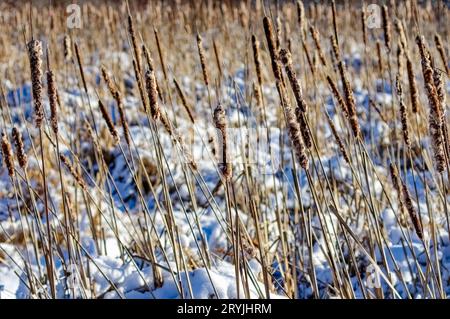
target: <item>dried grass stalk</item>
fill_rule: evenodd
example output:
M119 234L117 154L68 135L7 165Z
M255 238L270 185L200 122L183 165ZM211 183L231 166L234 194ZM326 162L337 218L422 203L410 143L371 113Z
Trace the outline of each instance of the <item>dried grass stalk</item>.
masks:
M324 53L321 46L320 41L320 35L318 30L312 25L310 27L310 32L313 39L319 55L319 57L323 66L325 66L327 65Z
M338 145L340 152L341 152L344 159L349 165L350 163L350 159L347 151L342 140L339 135L334 124L332 120L328 114L326 114L327 121L332 131L332 133Z
M450 72L444 47L442 44L442 41L440 36L436 33L434 37L436 47L439 53L446 72L448 76L450 76Z

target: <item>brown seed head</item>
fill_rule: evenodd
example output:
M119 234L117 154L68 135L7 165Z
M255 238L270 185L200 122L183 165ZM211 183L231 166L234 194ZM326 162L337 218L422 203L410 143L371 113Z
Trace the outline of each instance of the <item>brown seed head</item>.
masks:
M12 131L12 135L14 142L16 150L16 153L20 167L25 168L27 164L27 156L26 154L22 136L19 130L15 127L13 127Z
M56 135L58 132L58 126L57 107L58 103L56 86L54 73L50 70L48 71L47 72L47 92L49 100L51 114L50 119L51 128Z
M160 115L160 110L158 102L158 94L156 84L156 80L155 76L154 71L148 69L145 75L145 80L147 93L149 98L150 110L152 117L155 121L159 119Z
M12 178L14 177L14 173L15 173L14 169L14 165L12 149L9 141L5 133L2 133L1 141L3 160L4 162L8 171L8 175Z
M110 133L114 140L116 144L120 141L119 136L111 118L104 105L100 99L98 102L98 103L102 116L104 119Z
M43 54L41 41L35 40L31 40L28 44L28 50L31 73L32 90L34 103L35 115L35 119L36 127L40 128L42 124L44 117L43 99L42 92L42 54Z
M197 44L198 52L200 60L203 75L204 83L205 81L205 86L208 86L209 84L209 79L207 67L206 62L206 56L205 51L203 46L203 42L201 37L198 33L197 36Z

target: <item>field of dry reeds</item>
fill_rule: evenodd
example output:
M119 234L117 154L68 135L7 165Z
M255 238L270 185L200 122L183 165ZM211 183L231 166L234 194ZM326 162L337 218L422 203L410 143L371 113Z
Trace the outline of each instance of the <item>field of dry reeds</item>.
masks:
M449 24L450 4L446 1L264 1L260 0L224 1L93 1L0 2L0 102L1 161L0 174L0 298L359 298L447 298L450 294L450 143L447 95L450 91Z

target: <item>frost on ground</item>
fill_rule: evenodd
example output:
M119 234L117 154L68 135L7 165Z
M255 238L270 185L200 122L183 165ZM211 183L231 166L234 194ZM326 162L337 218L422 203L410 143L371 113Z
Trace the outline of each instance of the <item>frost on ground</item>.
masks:
M371 297L414 298L444 297L450 294L450 263L448 174L436 174L427 126L428 103L418 57L411 41L411 57L417 65L415 75L420 91L422 113L410 118L412 146L408 154L401 136L402 128L398 113L398 99L387 72L366 74L369 57L363 45L350 34L342 34L342 58L350 71L357 116L362 132L362 144L353 139L348 123L322 75L339 73L318 65L318 56L314 52L313 61L303 55L301 41L292 41L293 62L308 105L307 116L314 142L308 151L309 169L303 170L295 159L276 85L272 77L262 26L258 25L264 60L264 82L258 92L263 96L263 105L256 99L253 64L244 64L245 40L239 23L233 20L227 28L236 32L236 40L220 36L221 28L206 28L201 34L212 64L215 49L210 39L223 39L221 82L205 86L193 33L184 39L181 31L171 33L171 40L165 39L167 70L163 71L153 35L150 42L160 91L159 103L170 128L154 120L145 112L133 68L133 50L127 38L105 39L112 48L83 51L83 65L88 84L86 93L74 58L57 72L59 91L58 139L45 124L42 145L47 185L43 184L39 131L35 128L32 89L28 73L21 79L2 78L1 131L9 134L15 126L23 136L28 163L25 169L15 164L15 177L11 179L4 164L0 169L0 298L266 298L367 298ZM228 139L227 151L234 172L231 181L224 183L221 177L223 136L213 123L213 110L219 102L225 107ZM392 180L389 163L394 163L413 200L411 204L419 216L424 238L419 236ZM101 65L111 71L120 90L131 138L130 145L126 141L117 102L109 93L101 73ZM98 105L100 98L120 135L120 142L115 145ZM196 120L190 120L172 82L175 77L189 103ZM329 115L351 158L348 164L324 115ZM73 164L75 174L59 163L58 151ZM0 64L2 74L11 71L13 57ZM49 219L45 215L44 187L47 188ZM45 113L51 114L49 102L45 96ZM184 61L187 72L180 72L180 61ZM296 18L288 16L286 22L294 25ZM315 42L308 38L307 43L313 51ZM19 51L22 61L27 61L26 53ZM227 50L226 44L236 45L235 50ZM377 68L374 56L369 68ZM401 76L407 88L407 74Z

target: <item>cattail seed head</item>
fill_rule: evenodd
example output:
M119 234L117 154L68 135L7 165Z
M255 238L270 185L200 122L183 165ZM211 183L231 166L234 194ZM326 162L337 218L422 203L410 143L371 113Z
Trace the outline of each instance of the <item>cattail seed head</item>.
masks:
M331 90L338 104L343 112L345 117L348 119L349 117L348 113L347 106L337 87L337 86L330 76L327 76L327 80Z
M384 70L383 63L383 61L381 49L381 45L380 41L377 40L376 43L377 56L378 62L378 67L380 75L382 75Z
M153 71L154 71L154 62L148 49L145 45L142 45L142 47L147 64L148 68Z
M409 150L411 146L408 129L407 111L406 106L403 99L403 91L400 76L401 75L397 74L396 79L396 89L399 100L400 110L401 123L402 127L402 132L404 141L408 148Z
M140 47L141 46L137 45L137 41L132 18L129 14L128 16L128 32L130 36L134 52L137 65L137 69L139 70L139 74L141 71L141 52Z
M175 85L177 92L181 100L182 104L190 119L192 123L195 123L195 121L190 107L187 102L186 98L179 84L175 78L173 81Z
M111 94L115 100L117 105L118 110L125 139L128 145L131 145L131 140L129 128L121 95L119 90L108 74L104 66L102 66L101 69L102 75L106 83Z
M216 128L221 132L222 140L222 164L221 169L222 175L226 181L227 180L231 179L232 175L232 167L229 161L228 146L228 141L227 128L226 115L225 110L220 103L219 103L215 109L213 115L213 120Z
M397 73L402 74L403 74L404 65L404 61L403 59L404 55L404 51L402 48L401 44L399 42L397 49Z
M412 201L411 196L407 187L405 183L402 180L402 189L404 201L406 209L407 210L413 224L416 233L419 238L423 240L423 228L422 224L414 207Z
M15 174L14 167L13 155L12 151L11 146L6 134L2 132L1 141L3 160L4 162L8 171L8 175L12 178L14 177L14 172Z
M399 35L399 39L401 46L404 52L408 50L406 34L405 33L402 22L400 19L396 19L395 22L395 26L396 30Z
M119 136L111 118L109 114L106 109L105 105L103 104L101 100L99 100L98 103L103 119L104 119L110 133L113 138L115 143L117 144L120 141Z
M15 127L13 127L12 132L12 138L13 138L16 150L16 153L20 167L25 168L27 164L27 156L26 154L22 136L19 130Z
M330 40L332 47L333 52L335 57L337 61L341 61L341 59L339 47L334 36L330 36Z
M305 114L298 106L295 110L296 117L299 124L302 136L303 141L306 147L306 148L310 149L312 146L312 138L308 128L308 127Z
M42 124L44 117L44 113L42 91L42 54L43 54L41 41L36 40L31 40L28 44L28 50L29 58L31 73L32 91L34 103L35 115L35 119L36 127L40 128Z
M64 37L63 44L64 57L65 61L70 61L72 58L72 42L70 36L66 34Z
M347 72L345 67L343 61L339 61L338 66L341 76L341 78L344 90L344 94L347 107L348 117L349 122L354 135L356 138L360 136L360 128L357 117L356 109L356 105L352 89L350 83L348 79Z
M310 27L310 32L315 44L322 64L325 66L327 65L324 53L321 46L320 41L320 35L318 30L312 25Z
M417 114L418 110L419 100L417 84L416 81L412 63L410 58L408 54L406 57L407 70L409 85L409 89L411 102L412 112Z
M433 74L434 82L436 88L436 92L440 103L440 108L444 114L446 108L446 84L444 76L444 73L436 69L435 69Z
M48 71L47 72L47 92L49 100L51 114L50 119L51 128L56 135L58 132L58 128L57 107L58 101L57 96L57 92L54 73L50 70Z
M279 62L279 53L276 45L274 32L272 24L270 20L266 15L263 19L263 24L267 42L270 55L271 58L272 70L276 81L282 81L281 70L281 68Z
M102 64L101 69L102 76L110 92L114 99L116 99L120 94L116 86L110 77L105 67Z
M446 116L447 105L446 102L446 84L444 74L445 73L438 70L434 70L434 82L436 87L436 91L440 104L440 108L442 111L442 127L441 125L442 138L444 145L444 151L446 148L449 155L450 153L450 145L447 125Z
M150 52L145 45L142 46L147 65L149 70L156 72L155 65L154 67L154 62L151 56ZM162 93L160 89L160 87L156 78L156 75L155 77L157 93L161 98L162 100Z
M281 45L282 39L281 41L282 35L282 25L280 16L277 16L276 21L275 19L276 25L276 48L278 51L278 53L281 47Z
M291 53L284 49L281 49L280 54L281 62L284 64L286 73L288 77L293 93L297 103L297 107L302 111L300 112L306 112L307 108L306 102L304 100L302 96L302 90L299 82L297 79L296 73L293 67Z
M367 38L366 21L366 16L365 7L363 7L361 13L361 23L363 38L363 42L365 47L367 47Z
M305 147L304 143L302 139L302 135L300 126L294 111L290 105L287 96L285 88L280 82L276 83L280 98L281 102L285 115L287 125L288 129L288 133L295 153L298 160L302 168L306 170L308 167L308 158L305 151Z
M255 65L256 75L258 80L258 84L261 85L262 85L262 79L261 64L259 48L259 41L257 40L255 35L253 33L252 38L252 45L254 61Z
M405 206L403 198L403 193L401 187L400 188L401 182L397 168L394 164L390 163L389 165L392 184L397 194L397 197L399 205L400 216L403 216L403 213L405 209Z
M117 101L117 105L121 122L121 124L123 131L125 139L125 140L130 147L131 145L131 137L128 123L124 106L120 98Z
M388 9L386 5L383 5L382 10L383 31L384 35L385 46L387 49L389 52L391 49L391 29L389 17L388 13Z
M78 44L75 42L74 46L75 50L75 53L81 77L84 89L85 89L85 92L87 92L87 85L84 71L82 63L82 59L79 48Z
M205 81L205 86L208 86L209 84L209 79L207 67L206 62L206 56L205 51L203 46L203 42L201 37L200 34L197 34L196 40L197 38L197 44L198 52L200 60L203 75L204 83Z
M160 116L160 110L158 102L158 94L156 85L156 81L155 74L153 70L147 70L146 74L145 75L145 80L147 93L149 98L150 110L152 117L156 122Z
M254 83L253 84L253 92L256 102L257 106L260 107L261 107L263 103L262 100L262 95L260 91L260 87Z
M304 6L303 1L299 0L297 2L297 9L298 21L300 28L300 35L303 37L305 37L305 31L306 19Z

